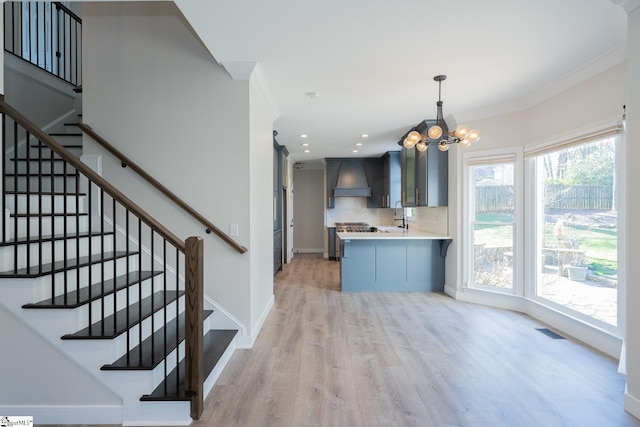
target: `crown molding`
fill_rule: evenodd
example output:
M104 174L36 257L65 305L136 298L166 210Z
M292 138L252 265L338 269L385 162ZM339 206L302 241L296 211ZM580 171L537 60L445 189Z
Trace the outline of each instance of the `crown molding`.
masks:
M280 114L276 104L263 73L259 63L254 61L229 61L221 63L233 80L247 80L256 91L268 112L273 122L280 116Z
M617 5L622 7L627 13L629 13L640 7L640 0L611 0L613 3Z

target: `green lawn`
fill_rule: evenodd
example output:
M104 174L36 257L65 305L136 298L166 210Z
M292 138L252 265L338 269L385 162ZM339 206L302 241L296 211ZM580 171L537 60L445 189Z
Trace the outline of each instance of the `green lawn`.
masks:
M588 227L577 227L565 226L565 236L570 239L575 239L579 244L579 248L585 250L586 262L590 265L593 275L617 275L617 229ZM503 224L512 222L512 215L501 213L477 214L476 221L489 222L493 224L475 224L474 243L489 246L500 246L507 247L512 245L512 235L513 229L511 224ZM551 247L557 246L553 230L554 223L546 223L544 233L544 245Z

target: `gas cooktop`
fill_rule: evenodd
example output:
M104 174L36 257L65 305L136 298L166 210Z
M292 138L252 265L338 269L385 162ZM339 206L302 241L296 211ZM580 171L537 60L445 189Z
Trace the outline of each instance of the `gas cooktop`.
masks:
M373 232L377 231L377 228L369 225L368 223L362 222L335 222L336 232Z

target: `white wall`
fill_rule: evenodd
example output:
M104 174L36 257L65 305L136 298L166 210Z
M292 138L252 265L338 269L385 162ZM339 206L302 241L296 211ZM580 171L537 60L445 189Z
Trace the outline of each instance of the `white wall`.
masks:
M626 298L626 317L627 331L626 335L627 385L625 404L625 409L640 419L640 416L640 348L640 311L637 307L640 303L640 289L637 278L640 277L640 229L636 220L640 215L640 200L636 197L638 189L634 186L640 181L640 169L636 163L640 158L640 81L638 77L640 73L640 8L636 7L634 11L629 14L628 62L627 109L627 179L629 183L626 218L627 242L627 256L623 261L629 281Z
M325 228L324 227L324 199L323 195L324 181L324 171L321 169L294 169L293 174L293 181L295 186L293 199L294 207L294 227L293 246L294 252L316 252L323 253Z
M250 206L250 244L251 252L250 256L251 272L249 285L251 298L250 322L251 330L257 334L273 303L273 223L272 219L273 205L272 195L273 191L273 120L264 104L259 89L259 82L256 82L256 75L252 75L250 83L250 134L249 155L245 162L249 167L249 174L250 190L248 194Z
M76 96L71 85L64 82L60 79L8 53L3 53L5 69L3 74L6 81L5 99L15 109L26 116L38 126L45 127L74 109Z
M255 313L265 309L259 307L271 285L259 259L270 259L272 250L265 245L272 226L262 226L257 213L271 213L271 187L263 198L261 181L271 184L271 156L262 156L267 137L271 149L271 127L257 105L248 80L234 80L218 65L185 24L174 3L85 3L83 16L84 44L83 120L108 141L224 231L228 232L230 224L238 224L240 233L236 240L250 250L240 255L213 235L205 235L204 228L143 183L127 169L123 170L108 154L103 161L104 176L183 239L191 235L202 235L205 240L205 293L246 326L248 334L254 335ZM102 150L85 139L85 154L101 154ZM259 288L260 297L252 300L252 292Z
M50 407L66 407L67 411L85 406L90 408L103 407L118 407L122 405L121 399L97 380L94 376L85 371L53 345L45 340L11 313L0 305L0 337L2 344L2 356L0 366L0 375L3 385L0 389L0 414L5 415L32 415L35 408ZM19 408L24 407L20 413L9 413L9 408ZM37 418L33 421L38 422Z

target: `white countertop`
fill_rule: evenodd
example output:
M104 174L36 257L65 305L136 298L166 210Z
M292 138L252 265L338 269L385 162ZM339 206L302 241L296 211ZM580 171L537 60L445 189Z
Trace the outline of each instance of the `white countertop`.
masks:
M453 239L450 236L442 235L409 229L404 229L399 227L387 226L377 227L378 232L339 232L335 234L342 240L352 240L393 239L410 239L433 240Z

